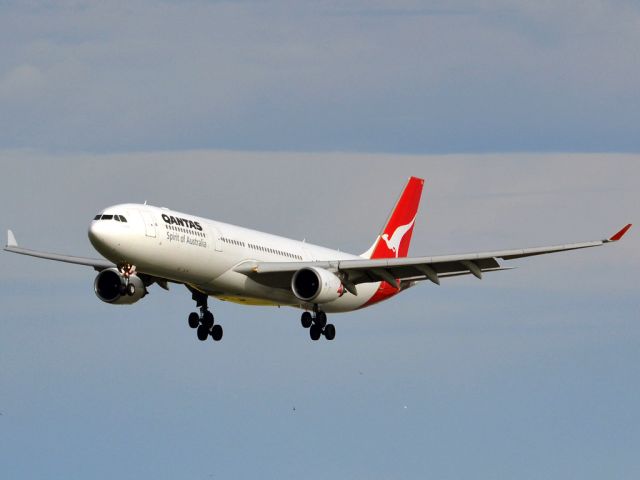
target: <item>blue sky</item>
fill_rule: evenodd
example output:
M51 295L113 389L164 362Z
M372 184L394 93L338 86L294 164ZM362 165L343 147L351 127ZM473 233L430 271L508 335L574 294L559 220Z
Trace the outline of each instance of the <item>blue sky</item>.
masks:
M24 247L94 257L86 235L89 220L107 204L142 201L355 252L368 248L409 175L427 179L410 253L430 255L602 239L629 222L638 223L640 161L638 141L638 8L632 1L488 2L4 2L0 7L0 217ZM0 477L12 479L102 479L323 478L636 479L640 474L640 399L639 248L636 226L622 243L602 248L513 262L515 271L418 286L379 306L331 318L338 330L335 342L311 342L294 309L251 308L211 301L226 336L221 343L199 343L185 321L194 304L185 288L153 289L148 297L132 306L116 307L100 302L92 292L93 270L0 253Z
M575 0L551 2L474 1L276 2L142 2L3 2L0 34L0 147L93 151L97 152L193 149L402 152L589 151L635 152L639 148L640 102L637 92L640 70L633 45L640 43L638 2L628 1Z
M294 309L247 308L213 300L215 315L226 331L222 343L199 343L185 321L194 306L186 289L175 287L168 293L154 286L149 296L132 306L117 307L101 303L92 292L92 270L4 253L0 255L2 322L0 341L0 458L5 478L187 478L425 478L603 478L632 479L638 477L639 417L639 298L636 278L640 260L634 229L622 243L602 248L513 262L518 270L475 278L450 279L438 287L427 282L390 301L362 311L331 317L338 329L335 342L311 342ZM0 180L0 215L25 247L82 255L95 256L86 236L88 222L102 207L125 200L144 201L357 252L369 246L409 174L428 179L410 253L422 255L529 246L604 238L637 216L639 163L636 155L557 155L539 154L416 156L373 154L198 152L99 154L3 152L0 161L9 173Z

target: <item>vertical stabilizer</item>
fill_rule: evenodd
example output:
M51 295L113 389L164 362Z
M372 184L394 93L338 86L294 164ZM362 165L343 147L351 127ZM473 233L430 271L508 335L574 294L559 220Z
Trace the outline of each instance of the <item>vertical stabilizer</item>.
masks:
M366 258L398 258L407 256L420 201L424 180L416 177L411 177L405 187L380 234L379 234L371 248L360 256Z

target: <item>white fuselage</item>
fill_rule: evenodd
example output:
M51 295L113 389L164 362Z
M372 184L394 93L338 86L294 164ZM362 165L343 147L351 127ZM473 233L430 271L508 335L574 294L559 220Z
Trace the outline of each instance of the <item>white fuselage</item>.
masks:
M159 278L186 284L209 295L225 300L251 305L284 305L308 309L313 307L294 296L289 286L273 286L266 282L259 283L246 275L234 271L234 267L247 261L282 262L358 259L358 256L287 238L148 205L132 204L123 204L106 208L101 215L123 216L127 222L113 220L93 220L89 229L89 237L94 247L106 258L116 264L128 263L134 265L137 271ZM380 282L358 284L358 296L347 293L335 301L322 305L323 310L330 312L341 312L354 310L369 304L380 287Z

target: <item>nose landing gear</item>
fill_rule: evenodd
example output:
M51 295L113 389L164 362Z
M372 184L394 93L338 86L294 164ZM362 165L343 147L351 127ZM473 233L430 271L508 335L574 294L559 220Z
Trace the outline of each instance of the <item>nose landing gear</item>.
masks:
M132 283L130 283L130 277L136 274L136 266L128 263L118 264L118 269L124 278L126 283L120 287L120 295L126 295L131 296L135 295L136 289L135 285Z
M208 308L208 296L193 290L192 295L193 300L195 300L197 305L200 309L200 313L196 312L191 312L188 317L188 324L192 329L196 329L197 337L200 341L205 341L210 336L215 341L220 341L223 336L223 329L221 325L214 323L214 317Z
M318 309L318 305L314 305L313 313L306 311L301 314L301 323L303 327L309 329L310 338L314 341L317 341L323 334L327 340L333 340L335 337L335 325L327 323L327 318L326 313Z

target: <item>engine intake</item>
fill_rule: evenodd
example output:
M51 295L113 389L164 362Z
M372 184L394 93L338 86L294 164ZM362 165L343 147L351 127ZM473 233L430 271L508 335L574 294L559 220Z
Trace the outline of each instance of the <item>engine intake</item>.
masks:
M329 271L321 268L313 267L306 267L297 271L292 278L291 289L295 296L301 300L321 304L333 301L341 297L344 293L345 289L341 281L336 275Z
M129 276L129 289L132 284L135 289L132 296L127 293L127 280L117 268L110 268L102 271L96 276L94 283L94 290L98 298L104 302L112 304L133 304L145 296L147 292L143 281L136 275Z

